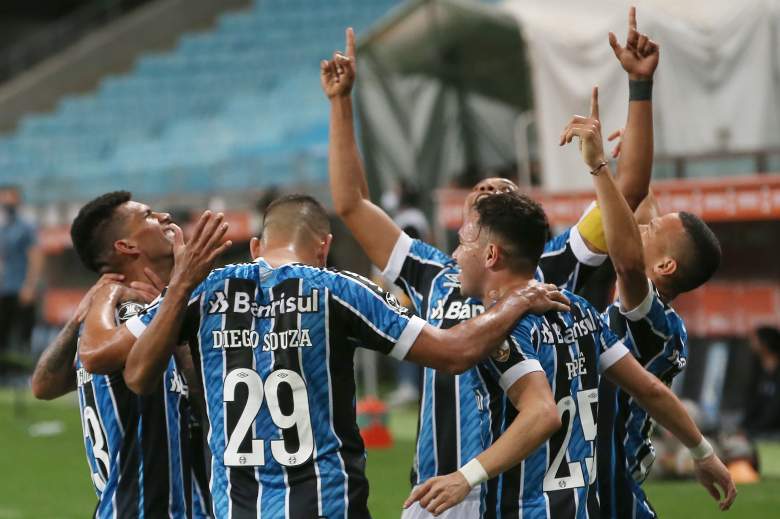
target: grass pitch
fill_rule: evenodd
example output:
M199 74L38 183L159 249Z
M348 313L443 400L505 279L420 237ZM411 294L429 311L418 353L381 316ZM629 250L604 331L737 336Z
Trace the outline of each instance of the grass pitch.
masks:
M96 501L90 481L83 449L78 410L74 398L66 398L53 402L37 402L26 391L17 395L3 390L0 398L0 519L64 519L88 517L94 509ZM730 513L720 515L716 506L703 489L693 482L668 482L647 484L646 489L662 519L685 519L719 517L726 519L757 519L780 517L780 445L762 445L763 465L772 476L757 484L740 486L737 502ZM395 519L399 517L401 504L409 492L408 478L414 443L415 418L413 412L395 414L390 421L396 437L396 445L391 449L369 451L368 476L371 484L370 505L375 519Z

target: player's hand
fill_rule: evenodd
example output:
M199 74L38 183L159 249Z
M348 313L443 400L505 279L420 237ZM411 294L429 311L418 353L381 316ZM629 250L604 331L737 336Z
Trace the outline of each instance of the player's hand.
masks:
M566 296L561 292L558 287L552 284L540 283L532 280L528 285L517 292L518 297L525 299L529 312L534 314L541 315L551 311L557 311L568 312L570 309L570 302Z
M223 240L230 225L223 221L224 217L222 213L215 214L210 211L205 211L198 221L189 242L185 243L182 230L177 226L173 225L174 237L173 251L174 257L174 266L171 278L170 286L181 288L188 292L193 290L209 273L213 268L217 258L233 244L230 240Z
M638 32L637 27L635 6L629 8L628 29L625 46L620 45L614 33L609 32L609 42L617 59L632 80L648 80L652 78L659 62L660 50L659 45L645 34Z
M87 292L82 298L77 307L74 313L74 318L76 322L81 323L84 321L94 298L96 292L97 292L103 287L110 284L119 284L124 280L124 276L120 274L106 273L101 276L98 280Z
M621 128L612 132L607 138L609 142L611 142L617 139L617 143L611 152L611 156L615 159L619 157L621 151L622 145L622 139L625 129Z
M436 516L463 501L470 492L471 488L465 478L460 472L457 471L445 476L435 477L428 480L413 491L404 503L404 508L408 508L415 502L419 501L421 507Z
M339 52L335 52L331 60L323 60L321 63L321 85L323 90L328 98L333 99L339 97L348 97L351 93L355 81L356 73L355 39L353 28L348 28L346 31L346 44L345 55Z
M728 470L719 458L714 454L702 460L694 461L694 471L696 478L705 488L714 499L719 502L719 506L722 511L728 510L736 498L737 492L734 482ZM723 495L721 498L721 491Z
M560 137L560 146L571 142L574 137L579 137L579 146L584 162L589 168L594 169L604 161L604 155L599 112L598 97L598 87L594 86L592 90L591 103L591 112L589 117L583 117L575 114L564 129Z

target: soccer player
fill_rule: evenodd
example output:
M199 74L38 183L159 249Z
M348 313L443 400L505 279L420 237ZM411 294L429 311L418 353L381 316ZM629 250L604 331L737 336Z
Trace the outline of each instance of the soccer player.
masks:
M695 460L697 476L706 488L717 497L716 483L724 491L721 509L728 509L735 496L734 485L726 468L714 454L681 403L668 388L641 366L612 332L594 307L582 298L564 291L571 302L571 312L552 311L542 316L525 315L513 332L509 347L523 358L517 383L522 396L524 379L544 373L555 397L535 383L536 390L514 404L518 410L517 418L506 417L501 436L492 446L452 474L430 479L413 491L404 506L417 502L436 516L465 498L474 486L500 474L501 498L497 513L501 517L546 517L561 519L599 516L599 507L596 491L596 452L598 409L598 386L601 373L620 386L691 450ZM490 293L525 282L533 276L547 229L543 211L539 205L516 193L504 193L480 198L459 232L460 243L454 254L460 268L461 290L464 295L488 299ZM526 415L528 404L539 398L547 399L556 406L564 425L542 446L539 418ZM501 361L494 356L489 362L494 370L501 372Z
M139 397L130 391L124 383L122 371L129 348L107 340L101 333L100 324L105 321L114 326L125 321L143 306L135 304L119 305L128 287L107 282L97 289L80 335L76 360L76 376L86 451L92 479L99 501L94 517L207 517L205 510L207 495L199 491L191 476L188 387L182 375L181 360L172 360L165 366L165 375L147 396ZM128 192L112 192L96 198L81 209L70 230L75 250L84 264L95 272L117 272L127 284L145 281L156 272L166 279L173 264L171 233L175 227L167 214L155 212L148 207L132 200ZM74 326L72 322L68 332L72 335Z
M445 329L484 311L482 301L461 295L458 267L453 258L434 247L404 234L381 209L371 203L354 135L351 93L355 78L354 33L347 29L346 56L336 53L331 61L323 62L321 68L322 87L331 102L329 165L331 188L335 208L374 265L383 270L384 277L404 290L413 302L416 313L433 325ZM434 476L447 474L457 469L489 446L499 433L503 414L503 388L480 366L456 376L432 369L425 369L420 409L418 437L411 484L417 485ZM598 209L588 210L580 223L546 243L537 272L538 279L576 291L606 256L589 249L587 243L604 241ZM474 517L495 509L498 498L497 482L493 480L478 489L449 515L459 517ZM467 198L465 206L467 212L477 198L485 194L517 190L517 185L506 179L491 178L479 182ZM635 181L627 177L620 179L622 189L630 192ZM417 512L406 509L405 516Z
M364 474L365 450L355 420L354 352L357 346L367 347L395 357L449 371L463 371L497 347L523 312L569 308L555 287L540 285L516 287L482 316L446 331L432 327L400 306L393 296L358 275L324 268L332 237L327 214L317 201L305 195L291 195L272 202L265 214L261 240L252 240L253 263L231 265L209 272L220 246L221 232L209 213L204 214L187 246L177 230L175 250L176 262L164 299L129 321L120 336L131 332L139 337L129 353L124 375L130 388L141 393L155 388L179 337L188 337L202 377L210 427L208 438L212 459L211 489L215 516L291 518L337 517L370 518L367 508L368 484Z
M591 113L589 118L576 117L567 125L561 138L562 145L576 137L580 139L583 159L592 172L598 200L602 214L607 247L616 272L618 300L605 312L609 325L624 341L647 371L657 376L667 385L685 368L687 357L687 334L682 320L669 304L679 294L698 287L709 279L718 267L721 253L717 238L702 220L687 212L673 213L652 218L647 225L638 226L633 214L615 186L604 158L599 119L597 89L594 87ZM651 418L627 393L605 382L600 391L602 410L599 427L600 494L603 508L602 517L631 517L652 518L657 516L640 486L654 461L654 451L650 438L653 426ZM717 490L707 489L717 498Z

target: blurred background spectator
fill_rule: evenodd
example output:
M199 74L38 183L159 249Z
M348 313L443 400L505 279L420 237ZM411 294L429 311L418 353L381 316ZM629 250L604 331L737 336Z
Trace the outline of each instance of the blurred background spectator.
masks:
M37 244L37 230L35 226L20 215L21 191L15 186L2 186L0 190L0 205L2 209L0 228L0 355L6 356L15 340L18 340L17 348L28 349L35 321L36 302L38 295L38 290L44 263L44 256Z
M744 429L752 436L780 436L780 331L773 327L758 327L750 337L750 348L756 359L753 375L751 379L752 383L745 404L746 411L742 424Z

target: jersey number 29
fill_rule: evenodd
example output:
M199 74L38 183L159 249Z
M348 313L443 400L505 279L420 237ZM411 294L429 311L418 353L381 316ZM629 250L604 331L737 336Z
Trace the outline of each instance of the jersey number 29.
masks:
M248 390L248 400L232 432L229 432L229 439L225 449L223 461L225 466L260 466L265 464L264 451L264 440L252 438L250 452L239 452L240 445L249 433L265 397L271 417L275 425L282 429L297 428L298 448L295 452L287 452L284 439L275 439L270 441L271 451L275 460L280 464L286 466L298 466L308 461L312 455L314 444L309 410L307 389L301 376L293 370L281 369L272 372L264 383L258 373L251 369L240 368L229 371L224 382L224 402L234 402L236 387L240 384L246 385ZM279 402L279 387L283 384L288 385L292 393L293 405L292 414L283 414Z

